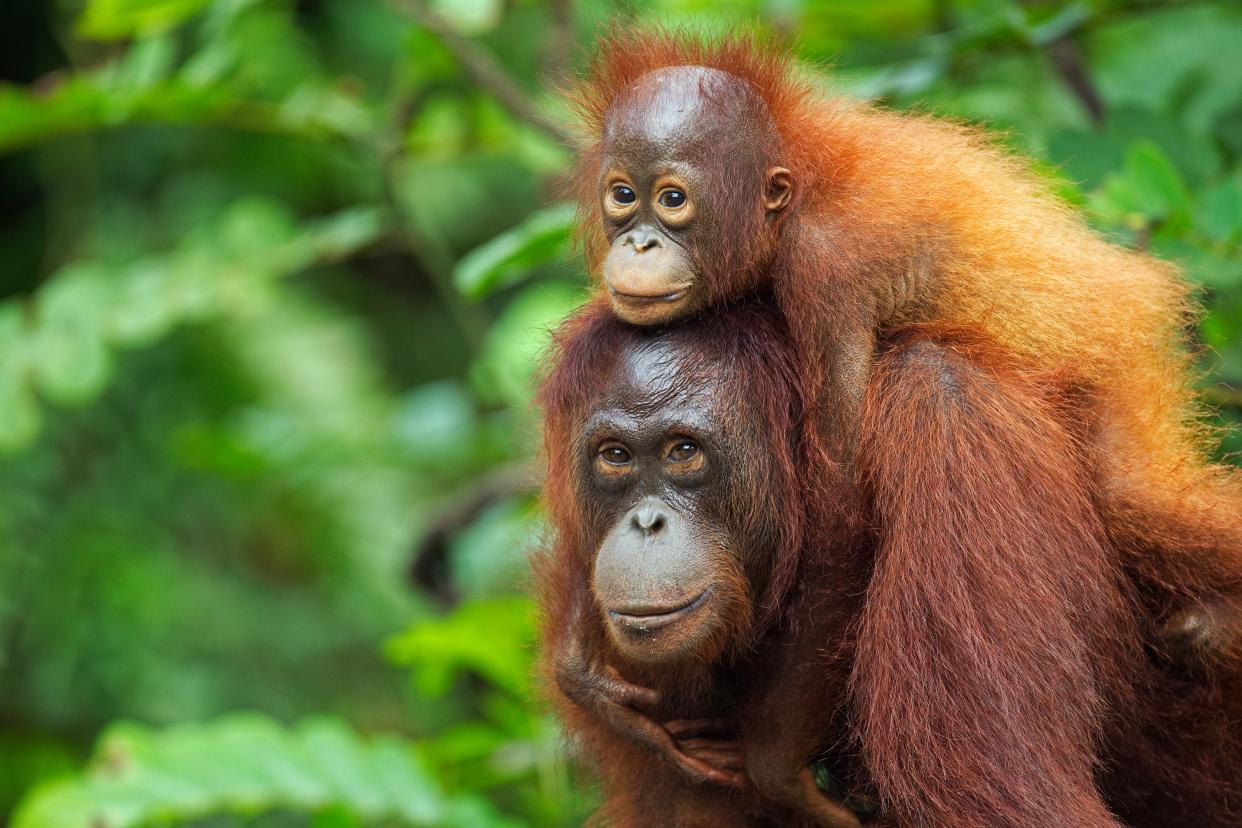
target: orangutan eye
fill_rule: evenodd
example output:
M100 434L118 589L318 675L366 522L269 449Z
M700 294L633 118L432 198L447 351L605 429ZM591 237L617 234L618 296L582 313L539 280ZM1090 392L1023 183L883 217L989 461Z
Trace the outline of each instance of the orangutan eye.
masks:
M599 449L598 456L604 462L612 466L624 466L629 464L632 460L632 456L626 448L618 444L606 444Z
M661 193L658 199L658 203L668 209L677 209L683 206L687 202L687 197L682 191L674 189L669 189Z
M698 456L700 450L696 443L690 440L682 440L675 443L668 453L668 461L676 463L683 463L692 460Z
M624 185L617 185L612 188L612 198L616 203L624 205L633 204L636 200L636 194L632 188Z

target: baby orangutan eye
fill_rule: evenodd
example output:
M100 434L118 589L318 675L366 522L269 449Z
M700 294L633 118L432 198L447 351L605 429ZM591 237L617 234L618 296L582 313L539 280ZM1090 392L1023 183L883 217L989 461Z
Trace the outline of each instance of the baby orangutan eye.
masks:
M658 199L658 203L668 209L677 209L683 206L687 202L687 197L682 191L674 189L669 189L661 193Z
M612 188L611 194L613 199L617 204L626 205L634 203L636 199L636 193L630 187L623 185L617 185Z

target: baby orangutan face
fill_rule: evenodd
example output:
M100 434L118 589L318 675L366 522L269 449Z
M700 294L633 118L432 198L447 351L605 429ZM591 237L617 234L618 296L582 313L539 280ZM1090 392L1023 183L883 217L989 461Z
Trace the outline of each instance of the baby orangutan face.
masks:
M687 317L710 303L711 269L739 259L739 249L752 247L768 216L781 212L791 200L793 181L788 169L766 166L776 137L765 105L744 81L721 71L685 65L648 73L618 97L606 120L600 185L601 213L610 247L602 270L614 313L631 324L659 325Z

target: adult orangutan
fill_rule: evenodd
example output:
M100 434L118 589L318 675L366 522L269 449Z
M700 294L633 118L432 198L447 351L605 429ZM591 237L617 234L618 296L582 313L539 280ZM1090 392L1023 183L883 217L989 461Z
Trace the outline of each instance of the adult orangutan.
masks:
M1207 603L1190 627L1217 615L1237 616L1242 584L1242 477L1208 460L1215 439L1191 390L1192 371L1183 333L1191 314L1187 287L1173 266L1100 239L1026 167L977 131L943 120L901 114L813 90L782 54L742 38L706 43L687 37L616 30L606 35L590 75L571 93L589 138L577 172L581 230L592 271L601 278L615 315L634 325L662 325L688 318L702 309L757 292L774 296L799 351L811 357L815 416L834 460L849 464L858 442L862 403L882 335L898 325L925 323L972 331L1042 372L1059 374L1083 389L1097 471L1095 493L1114 542L1155 591L1174 592L1189 568L1211 585Z
M814 368L771 303L755 299L716 307L681 325L660 329L623 325L597 300L561 330L556 362L545 384L547 499L556 542L538 559L544 663L567 726L601 779L605 800L598 822L614 826L859 826L962 828L1233 826L1242 821L1242 682L1237 658L1211 661L1190 672L1170 662L1162 633L1166 602L1131 572L1130 556L1109 540L1113 514L1099 509L1099 452L1090 393L972 332L917 325L885 336L864 402L855 476L831 461L812 419ZM1188 567L1160 586L1171 594L1199 596L1215 587Z

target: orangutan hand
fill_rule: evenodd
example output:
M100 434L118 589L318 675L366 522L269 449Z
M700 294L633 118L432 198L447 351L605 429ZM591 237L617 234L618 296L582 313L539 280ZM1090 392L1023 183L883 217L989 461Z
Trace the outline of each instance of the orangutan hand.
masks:
M737 738L728 738L728 725L721 720L675 720L661 725L644 712L659 704L660 695L656 690L629 683L611 666L597 663L586 658L581 647L568 643L560 651L554 666L555 679L561 691L576 704L597 714L618 733L670 760L692 781L741 788L748 783Z

